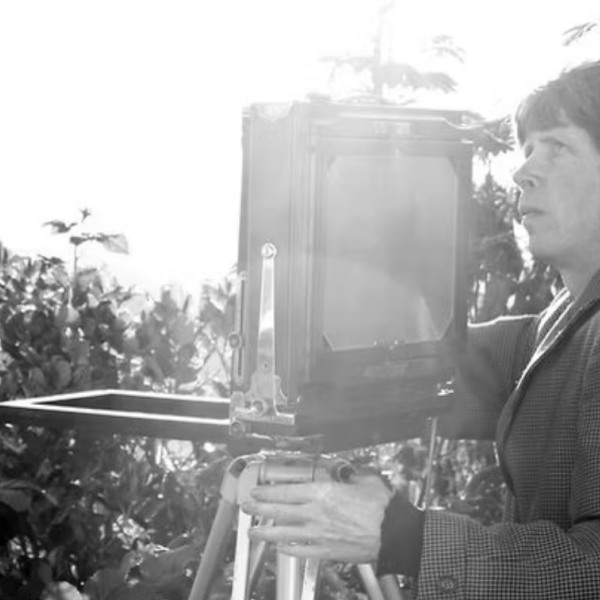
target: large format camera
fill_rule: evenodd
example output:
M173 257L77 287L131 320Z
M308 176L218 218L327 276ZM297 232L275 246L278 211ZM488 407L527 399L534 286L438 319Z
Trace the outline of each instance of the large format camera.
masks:
M281 105L251 105L243 119L243 172L239 254L239 287L236 331L230 339L234 349L231 398L225 399L121 390L98 390L0 403L0 417L9 421L64 427L88 426L99 431L224 442L244 449L274 447L300 449L316 440L316 450L331 451L420 436L426 419L445 410L452 389L453 365L466 335L465 208L471 189L471 145L466 139L462 113L376 105L338 104L322 100Z
M233 373L232 427L235 435L273 433L323 436L325 450L340 449L417 435L424 417L444 409L451 383L453 360L466 336L465 206L471 190L471 144L465 140L461 112L331 103L323 100L282 105L252 105L245 114L243 132L243 184L239 253L240 287Z

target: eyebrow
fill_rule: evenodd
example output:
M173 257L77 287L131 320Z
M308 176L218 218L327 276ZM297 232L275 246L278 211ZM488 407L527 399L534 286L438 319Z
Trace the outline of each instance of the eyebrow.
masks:
M569 137L569 129L565 126L557 127L540 131L540 138L551 138L561 136L559 137L565 136Z
M537 134L537 138L534 143L533 141L526 139L521 147L522 153L527 157L529 156L533 149L535 142L546 144L556 141L563 143L568 143L570 139L567 132L564 132L556 131L557 127L549 130L544 130L533 132Z
M563 131L559 130L565 128L552 128L554 129L540 131L538 132L537 141L545 143L554 141L567 142L571 140L571 138L568 131ZM524 148L532 143L526 140L523 145L523 149Z

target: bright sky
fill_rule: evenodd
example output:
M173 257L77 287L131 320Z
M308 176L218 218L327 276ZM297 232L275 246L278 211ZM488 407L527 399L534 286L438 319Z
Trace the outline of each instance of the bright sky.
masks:
M159 2L151 0L43 1L0 2L0 240L16 252L66 255L66 241L51 235L41 224L52 219L72 220L84 206L93 212L88 229L124 233L130 241L129 257L94 252L125 283L155 290L160 284L179 283L195 293L203 279L223 277L236 261L241 168L241 107L251 102L301 99L307 92L323 90L325 73L317 61L321 56L365 51L373 21L375 0L209 0ZM592 33L586 43L567 51L561 47L561 32L575 24L600 17L597 0L571 0L567 3L512 0L491 3L484 0L397 0L393 45L395 56L408 59L422 40L437 34L450 34L466 51L466 63L460 74L462 85L461 105L493 116L507 110L521 94L568 62L592 53L600 38Z

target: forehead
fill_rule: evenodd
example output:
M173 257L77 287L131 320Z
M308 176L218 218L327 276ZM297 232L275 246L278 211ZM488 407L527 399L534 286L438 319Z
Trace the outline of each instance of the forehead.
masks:
M535 134L563 129L567 129L575 125L567 115L564 109L555 102L554 103L539 101L533 106L525 105L517 117L518 140L522 145L525 140Z
M525 138L534 132L548 130L565 125L570 123L565 110L558 95L540 91L534 93L523 101L516 111L515 117L516 131L519 143L523 144Z

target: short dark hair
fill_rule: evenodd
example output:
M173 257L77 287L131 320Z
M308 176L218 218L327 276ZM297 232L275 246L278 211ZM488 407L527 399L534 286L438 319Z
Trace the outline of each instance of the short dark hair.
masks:
M592 138L598 150L600 151L600 61L583 64L562 72L560 76L537 88L522 101L517 110L514 117L518 142L522 145L528 134L534 131L542 131L570 123L585 129Z

